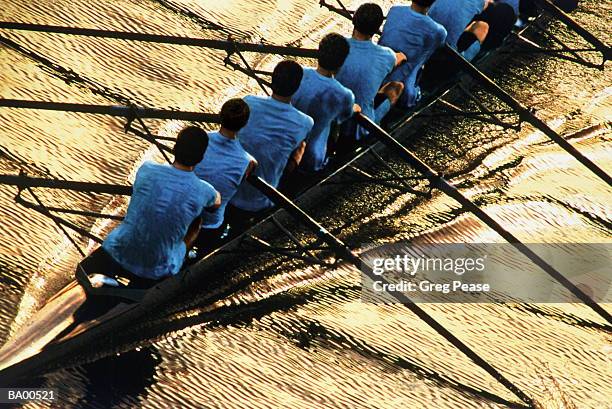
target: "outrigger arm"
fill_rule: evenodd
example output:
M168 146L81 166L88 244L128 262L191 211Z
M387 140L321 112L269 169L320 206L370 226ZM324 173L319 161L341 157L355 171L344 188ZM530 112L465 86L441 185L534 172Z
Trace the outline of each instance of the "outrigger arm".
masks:
M66 103L47 101L38 101L11 99L0 99L0 107L27 109L34 109L105 115L132 119L135 117L146 119L179 120L186 121L212 123L220 123L220 118L218 114L198 112L159 109L143 107L120 105L100 105L88 104Z
M57 179L37 178L31 177L24 175L10 175L2 174L0 177L0 185L10 185L18 187L19 189L36 188L38 187L90 193L100 193L114 195L124 195L128 196L132 194L132 186L102 183L62 180Z

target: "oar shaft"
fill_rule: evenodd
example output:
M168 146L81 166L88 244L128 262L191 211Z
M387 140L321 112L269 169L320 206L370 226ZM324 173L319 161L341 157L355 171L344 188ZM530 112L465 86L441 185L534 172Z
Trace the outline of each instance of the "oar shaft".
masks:
M220 119L218 114L183 111L166 110L141 107L133 107L118 105L114 106L55 102L47 101L35 101L11 99L0 99L0 107L47 110L105 115L129 118L136 116L142 118L172 120L178 120L198 122L219 123Z
M612 178L606 172L585 156L544 122L532 113L530 109L524 106L515 98L505 91L491 79L479 70L456 51L447 44L444 48L448 55L452 57L468 74L478 81L501 100L517 112L521 119L530 123L557 144L610 186L612 186Z
M258 176L252 175L248 179L249 183L259 190L278 206L284 208L288 213L314 231L318 237L330 246L337 256L354 265L371 279L389 284L384 278L375 274L371 268L343 242L333 235L299 207L276 189ZM403 304L438 333L499 382L511 391L524 402L530 405L534 404L533 400L479 355L405 295L396 291L393 296L397 301Z
M549 0L535 0L537 5L544 10L546 10L589 43L602 53L604 60L610 60L612 57L612 51L611 47L605 44L571 17L552 2Z
M428 178L431 183L458 202L506 240L527 257L592 309L609 323L612 324L612 316L602 307L559 272L530 249L492 218L485 212L462 194L440 175L424 163L404 146L379 126L362 114L356 114L356 118L360 125L366 129L418 171Z
M200 47L221 50L231 53L236 51L286 55L286 56L316 58L318 53L316 49L311 49L295 47L241 42L210 39L194 38L176 36L107 30L105 30L36 24L12 22L1 21L0 24L0 29L9 29L51 33L124 40Z
M41 178L36 178L20 175L8 175L4 174L0 176L0 185L11 185L22 189L39 187L56 189L69 190L81 192L85 192L102 193L114 195L132 195L132 187L130 186L111 184L62 180Z

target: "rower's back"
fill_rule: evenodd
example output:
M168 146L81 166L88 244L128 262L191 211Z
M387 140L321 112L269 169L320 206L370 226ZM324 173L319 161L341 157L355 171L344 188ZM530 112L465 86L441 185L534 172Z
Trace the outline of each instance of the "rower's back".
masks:
M379 29L384 18L380 7L371 3L365 3L356 11L354 19L354 30L353 37L348 39L350 50L345 62L336 77L341 84L353 91L355 98L355 103L360 106L363 114L377 122L388 112L391 106L390 101L385 99L380 106L375 107L375 99L385 79L393 70L397 61L395 52L389 48L373 43L371 38ZM356 136L359 140L364 132L359 131ZM344 133L352 127L345 125Z
M407 61L394 69L392 73L387 77L386 81L398 81L404 83L405 91L402 101L405 107L414 106L418 101L420 94L417 84L418 73L423 65L439 47L443 45L446 38L446 29L441 25L425 14L426 10L433 2L429 0L415 1L412 6L401 5L392 7L388 13L379 43L396 51L400 51L406 55ZM424 12L418 12L413 9L414 5L423 4L422 8Z
M307 172L315 172L323 169L327 159L327 146L332 124L339 123L349 119L353 113L355 98L353 92L337 81L334 76L344 63L349 51L349 43L342 35L334 33L330 33L323 38L319 45L318 65L317 69L309 68L304 69L304 75L299 88L292 98L292 104L298 109L313 118L314 125L306 140L307 144L300 169Z
M190 225L202 212L204 207L212 206L215 202L216 192L211 185L199 179L192 171L192 166L201 160L207 144L206 133L198 128L188 127L178 135L191 140L186 149L192 151L184 168L147 161L139 168L134 182L132 195L124 220L104 240L102 247L120 266L137 276L150 279L157 279L176 274L181 268L186 252L185 236Z
M440 24L446 29L447 33L446 41L451 47L456 48L459 39L468 25L476 15L483 11L485 4L485 0L436 0L430 9L428 14L432 19Z
M302 81L303 71L299 64L292 61L283 61L276 66L273 75L273 87L274 93L272 97L254 96L248 96L244 98L250 109L250 115L247 125L237 134L244 149L254 157L258 164L254 173L276 188L291 155L306 138L313 126L312 118L301 112L291 105L290 100ZM230 203L237 208L250 212L258 212L274 205L268 198L244 180Z
M250 110L247 104L241 99L230 99L223 106L220 113L221 121L221 128L219 132L213 132L209 134L209 144L203 159L195 168L195 174L200 178L210 183L221 195L221 204L219 208L202 212L202 229L217 229L223 224L226 207L237 191L240 184L244 179L251 164L255 162L254 158L243 147L236 134L246 125L250 115Z

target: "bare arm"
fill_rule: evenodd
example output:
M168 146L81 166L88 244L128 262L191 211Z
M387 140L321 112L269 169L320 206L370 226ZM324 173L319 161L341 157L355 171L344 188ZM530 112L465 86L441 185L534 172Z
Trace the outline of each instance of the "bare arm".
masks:
M204 212L205 211L211 212L217 209L221 206L221 196L219 192L217 190L215 193L215 198L214 203L210 206L204 208Z
M301 162L306 146L306 142L302 141L298 147L294 151L289 159L285 170L285 174L288 174L294 171L298 167Z
M215 202L214 202L213 206L210 206L214 209L218 209L221 205L221 195L217 190L215 198Z
M252 159L249 164L245 172L245 174L243 178L244 179L248 178L251 174L256 168L258 166L258 162L254 159Z
M201 228L202 218L199 216L192 221L184 238L184 240L187 250L192 248L199 233Z
M396 52L396 60L395 67L396 67L406 62L407 60L407 58L405 54L401 52Z

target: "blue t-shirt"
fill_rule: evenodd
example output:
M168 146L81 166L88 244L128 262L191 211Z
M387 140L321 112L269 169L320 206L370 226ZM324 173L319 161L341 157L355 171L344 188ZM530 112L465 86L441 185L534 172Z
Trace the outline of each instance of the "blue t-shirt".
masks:
M301 112L290 104L278 101L271 97L253 96L248 96L244 98L250 109L250 115L248 123L238 134L241 144L257 161L258 165L254 173L273 186L277 187L291 154L307 136L312 129L314 123L312 118ZM248 211L256 212L273 206L272 202L264 195L244 180L230 203L238 208Z
M343 85L353 91L356 103L360 105L363 114L373 120L378 122L390 107L387 103L382 110L375 110L374 105L375 98L382 85L385 78L394 69L396 61L396 56L394 51L389 48L375 44L371 41L362 41L351 38L347 38L351 48L344 64L335 78ZM358 133L357 138L359 139L363 131Z
M405 89L402 99L403 105L409 107L414 106L420 97L420 91L416 83L419 70L430 57L434 51L443 45L446 38L446 29L441 25L428 16L416 12L409 6L392 6L386 20L379 43L396 51L400 51L406 55L407 61L393 70L391 74L386 78L385 82L396 81L404 83Z
M176 274L181 268L186 252L184 238L192 221L202 213L203 207L213 206L217 193L211 185L201 180L192 172L180 170L168 165L163 165L152 162L145 162L138 170L133 187L133 191L125 217L121 224L108 234L102 245L105 251L124 268L138 276L150 279L157 279Z
M355 100L354 94L335 79L323 76L314 69L306 67L300 87L292 99L292 104L299 110L313 118L314 122L314 127L307 137L307 147L300 166L307 171L317 171L323 169L326 163L327 143L332 123L342 122L352 117Z
M244 150L238 139L231 139L224 136L217 132L209 133L209 143L204 158L195 168L195 174L201 179L211 184L221 195L221 206L217 209L210 211L205 210L202 214L203 219L202 228L214 229L219 227L223 223L225 210L228 202L232 199L244 177L250 163L254 158Z
M461 35L465 30L475 16L483 11L484 5L484 0L436 0L431 7L428 14L432 19L442 25L447 31L447 36L446 41L451 47L456 48L458 40Z

